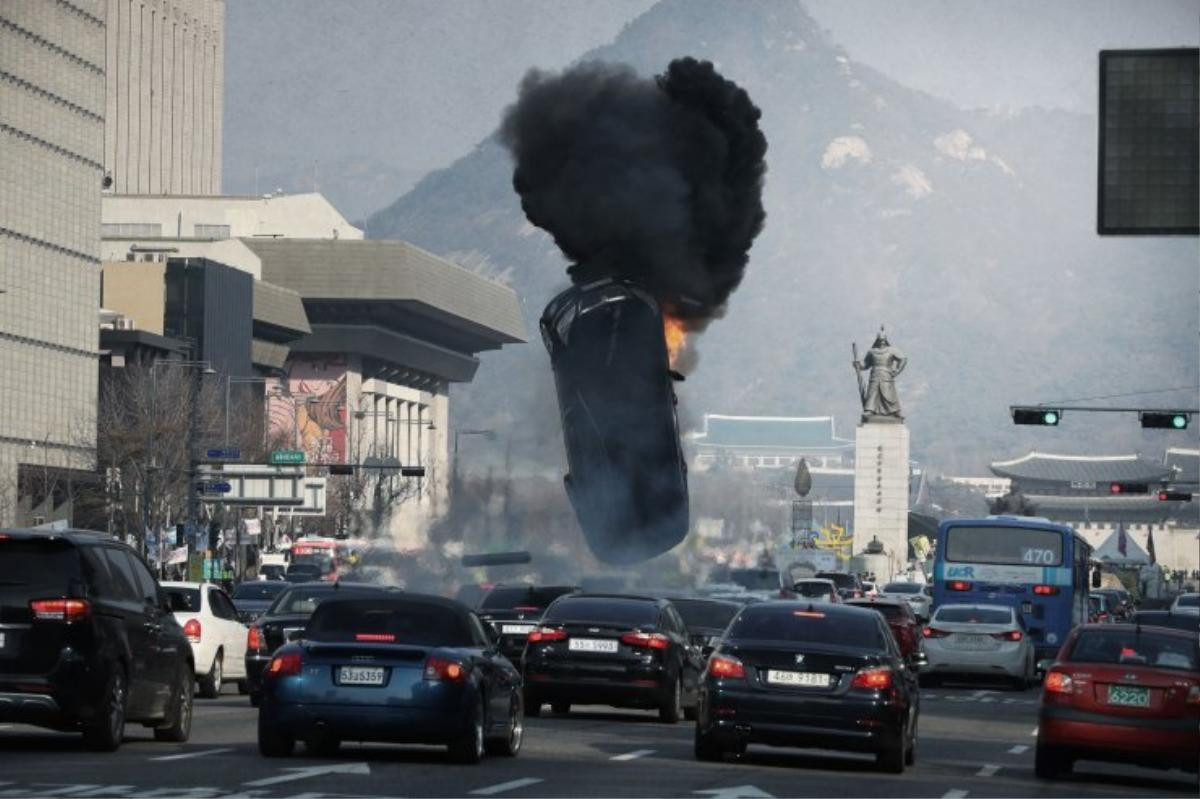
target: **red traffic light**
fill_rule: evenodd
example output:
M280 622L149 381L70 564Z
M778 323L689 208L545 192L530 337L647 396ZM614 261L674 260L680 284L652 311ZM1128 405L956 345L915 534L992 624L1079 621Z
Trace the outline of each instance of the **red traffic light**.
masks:
M1115 495L1118 494L1144 494L1149 493L1149 485L1145 483L1133 483L1115 482L1110 484L1110 493Z
M1192 494L1188 492L1167 490L1165 489L1159 491L1157 496L1159 501L1192 501Z

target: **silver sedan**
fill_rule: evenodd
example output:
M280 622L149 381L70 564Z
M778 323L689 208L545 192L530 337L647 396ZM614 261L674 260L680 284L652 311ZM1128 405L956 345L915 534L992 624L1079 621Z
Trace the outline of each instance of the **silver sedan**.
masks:
M1019 616L1009 606L953 604L940 606L922 632L923 642L928 664L922 671L923 679L932 680L949 675L992 675L1005 678L1018 688L1024 688L1033 682L1035 674L1035 658L1032 644Z
M878 594L882 598L906 601L918 619L923 620L928 619L930 615L932 599L924 592L926 586L920 583L910 582L892 582L884 585Z

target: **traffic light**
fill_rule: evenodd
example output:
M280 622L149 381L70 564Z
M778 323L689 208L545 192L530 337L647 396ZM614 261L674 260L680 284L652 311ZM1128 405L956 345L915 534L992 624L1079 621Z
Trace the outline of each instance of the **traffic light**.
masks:
M1013 407L1011 411L1014 424L1022 425L1055 426L1059 425L1062 415L1062 410L1042 407Z
M1142 428L1183 430L1187 428L1189 423L1189 413L1182 411L1154 412L1143 411L1139 413L1139 418Z
M221 529L220 523L214 520L210 522L208 529L208 549L215 550L218 548Z
M1165 489L1158 491L1158 497L1159 501L1186 501L1190 502L1192 499L1192 492L1176 491Z
M186 545L186 524L180 523L175 525L175 545L177 548Z
M329 464L328 471L329 475L353 475L354 471L354 465L350 464Z
M1149 485L1145 483L1115 482L1110 484L1110 493L1114 495L1123 494L1147 494L1149 491Z

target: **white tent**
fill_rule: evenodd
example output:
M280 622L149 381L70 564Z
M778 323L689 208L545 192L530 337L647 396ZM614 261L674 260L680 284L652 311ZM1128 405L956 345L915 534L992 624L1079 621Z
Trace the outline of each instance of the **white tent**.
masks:
M1092 556L1093 560L1109 563L1116 565L1137 566L1150 564L1150 558L1145 549L1134 540L1133 536L1118 526L1098 548L1094 551ZM1126 550L1123 556L1119 549L1119 538L1124 533L1126 543Z

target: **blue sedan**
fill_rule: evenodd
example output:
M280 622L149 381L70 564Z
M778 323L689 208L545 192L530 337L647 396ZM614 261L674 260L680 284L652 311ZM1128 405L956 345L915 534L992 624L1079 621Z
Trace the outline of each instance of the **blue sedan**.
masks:
M456 601L417 594L397 596L330 598L317 608L300 638L279 648L264 671L258 729L259 750L266 757L290 756L298 739L304 741L308 751L323 755L333 754L344 740L398 743L446 745L455 761L474 765L486 753L516 757L522 745L524 713L521 674L498 650L493 638L474 613Z

